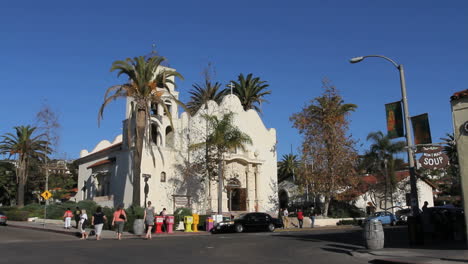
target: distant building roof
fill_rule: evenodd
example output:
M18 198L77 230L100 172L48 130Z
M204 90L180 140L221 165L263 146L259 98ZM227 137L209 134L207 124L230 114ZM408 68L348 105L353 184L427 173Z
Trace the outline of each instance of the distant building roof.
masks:
M452 102L452 100L456 100L466 97L468 97L468 89L461 91L454 93L450 98Z
M110 163L114 161L113 159L104 159L106 160L102 160L95 163L87 167L87 169L88 169L102 165Z

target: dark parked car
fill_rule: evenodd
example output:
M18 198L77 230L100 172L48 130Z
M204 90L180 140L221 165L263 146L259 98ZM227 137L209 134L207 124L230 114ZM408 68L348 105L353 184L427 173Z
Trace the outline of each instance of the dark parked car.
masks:
M246 231L260 230L274 232L275 228L279 228L283 226L281 221L279 219L271 217L269 214L263 213L247 213L241 215L233 220L229 221L224 221L216 224L212 230L213 233L224 232L235 232L240 233Z
M412 212L410 208L406 209L402 209L395 212L395 214L397 218L399 224L406 224L409 216L412 216Z
M5 225L7 224L7 216L2 212L0 212L0 224Z

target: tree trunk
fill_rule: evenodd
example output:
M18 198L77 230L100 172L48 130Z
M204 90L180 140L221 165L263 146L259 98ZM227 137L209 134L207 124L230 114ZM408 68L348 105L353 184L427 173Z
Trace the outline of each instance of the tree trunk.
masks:
M133 195L132 204L135 206L141 206L141 165L143 149L144 138L146 119L146 111L142 110L137 110L136 125L135 148L133 152L134 156L133 161Z
M328 217L328 213L330 202L331 200L329 196L327 196L329 195L325 196L324 203L324 208L323 215L324 217Z
M20 161L19 168L17 196L17 206L20 208L24 207L24 194L26 174L26 170L25 166L27 166L22 158Z

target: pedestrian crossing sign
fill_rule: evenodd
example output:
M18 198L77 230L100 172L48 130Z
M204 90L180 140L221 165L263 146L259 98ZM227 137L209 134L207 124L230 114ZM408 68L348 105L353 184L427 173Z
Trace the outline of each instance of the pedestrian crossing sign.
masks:
M41 192L41 197L42 197L46 200L50 199L52 195L47 189L46 192L45 190L42 194Z

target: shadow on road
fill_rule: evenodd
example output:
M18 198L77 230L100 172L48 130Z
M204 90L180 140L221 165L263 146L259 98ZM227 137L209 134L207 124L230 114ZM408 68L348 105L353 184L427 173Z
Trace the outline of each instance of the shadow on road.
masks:
M329 246L349 250L361 249L365 247L365 243L362 230L358 229L358 230L337 231L332 233L291 233L278 235L287 238L311 242L327 241L337 243L341 243L339 244L329 244ZM397 227L388 227L384 229L385 243L385 248L408 248L448 250L461 249L467 249L463 241L443 240L435 240L428 242L427 241L422 245L415 245L411 246L408 239L408 230L406 226L401 226ZM345 244L347 245L339 245L341 244Z

